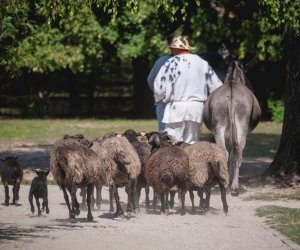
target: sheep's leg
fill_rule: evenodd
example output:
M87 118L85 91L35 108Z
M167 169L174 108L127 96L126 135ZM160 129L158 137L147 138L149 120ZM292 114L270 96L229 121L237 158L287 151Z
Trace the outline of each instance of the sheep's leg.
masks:
M94 194L94 191L95 187L93 184L91 194L91 207L94 208L96 201Z
M204 191L204 189L202 188L200 188L197 193L200 199L199 206L200 209L203 210L204 210L205 206Z
M135 195L136 185L136 181L131 179L131 203L134 214L136 212L136 208Z
M91 184L87 185L87 205L88 209L87 220L89 221L93 221L93 217L91 211L91 198L93 191L93 185L89 185Z
M101 207L102 197L102 193L101 195L102 191L102 186L100 185L96 185L96 205L99 210Z
M153 193L154 191L153 200L153 208L154 212L156 212L157 200L157 194L154 190Z
M181 190L179 190L178 193L178 199L180 203L181 200Z
M49 214L50 210L49 212L48 201L48 191L46 190L43 195L43 201L42 208L43 212L46 207L46 213Z
M114 194L113 187L111 186L109 186L109 194L110 208L110 212L113 212L114 211L113 200Z
M129 215L132 211L135 212L135 195L134 197L135 191L135 181L129 178L128 182L125 189L128 196L127 211L127 212Z
M150 203L149 196L150 189L148 185L147 184L145 188L146 202L146 210L148 211L150 207Z
M206 196L205 201L205 210L208 211L210 207L210 202L211 188L209 187L204 187L204 191Z
M72 212L70 204L68 195L66 190L64 186L61 186L64 196L65 201L67 205L69 212L69 217L70 219L74 219L75 218L75 214Z
M164 203L165 195L163 191L160 195L161 203L161 208L160 212L163 213L165 213L165 201Z
M81 205L82 209L84 209L86 205L86 198L87 192L86 187L82 187L81 190L80 195L82 196L82 200Z
M225 186L219 183L221 193L221 197L223 205L223 210L227 215L228 211L228 206L226 198L226 188L224 187Z
M175 200L175 196L176 192L175 191L171 191L170 194L170 208L173 208L174 206Z
M77 201L76 195L77 187L75 183L72 183L71 192L71 197L72 205L71 209L73 214L75 215L79 215L80 212L79 207L79 203Z
M5 193L5 205L8 206L9 206L9 198L10 200L9 193L9 186L7 182L6 181L4 185Z
M36 195L34 195L36 201L36 205L38 210L38 216L41 216L41 210L40 206L39 197Z
M142 189L140 185L137 185L135 195L135 203L138 210L139 211L140 210L139 203L141 193L141 189Z
M181 190L181 196L180 194L181 198L181 202L182 206L181 215L185 215L185 198L186 190L182 189Z
M117 210L115 214L115 216L119 216L124 214L123 210L120 204L120 201L117 187L115 183L112 186L113 190L116 203Z
M193 190L191 189L189 189L190 201L191 199L192 207L192 212L195 212L194 197Z
M33 203L33 192L30 191L28 199L29 199L29 201L31 208L31 212L34 213L35 211Z
M165 195L164 193L165 197L165 201L166 215L170 214L169 213L169 207L170 209L169 202L169 191L165 191Z
M15 187L14 198L15 196L14 201L15 199L14 204L18 204L19 198L20 183L22 181L19 179L17 179Z

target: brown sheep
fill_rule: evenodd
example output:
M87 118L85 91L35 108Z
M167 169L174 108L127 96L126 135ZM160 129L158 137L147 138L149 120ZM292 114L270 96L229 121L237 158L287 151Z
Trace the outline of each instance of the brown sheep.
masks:
M135 200L137 208L139 209L139 201L142 187L143 188L145 188L146 200L146 207L148 210L149 206L149 186L147 185L147 181L144 174L145 170L145 166L149 158L151 153L151 149L149 144L148 141L142 141L138 140L138 137L143 136L143 133L138 133L131 129L127 129L123 134L133 146L137 153L141 162L141 172L138 177L136 187L136 198Z
M90 203L90 199L93 185L99 182L98 166L100 165L97 154L90 148L79 141L75 138L65 138L67 139L62 139L54 143L50 155L50 169L55 180L58 185L63 191L65 200L68 207L70 219L74 219L80 212L76 196L77 188L87 186L87 198L88 212L87 217L88 221L92 221L93 217L91 213ZM70 191L72 203L72 208L70 205L68 195L66 190Z
M226 156L222 148L216 144L204 141L198 141L191 145L183 144L181 145L182 149L186 152L189 157L189 167L190 185L189 190L190 196L192 203L192 207L193 211L195 211L193 190L200 192L200 206L204 206L207 211L209 208L209 203L210 199L211 189L214 185L218 183L220 187L222 203L223 203L223 209L226 214L228 211L228 207L226 199L226 189L229 183L229 178L227 162ZM202 195L205 190L206 198L203 203Z
M12 192L13 190L13 197L12 204L17 205L19 198L19 194L20 184L23 178L23 170L17 159L19 158L17 157L4 157L6 158L1 158L2 163L3 163L1 168L0 169L1 180L4 186L5 192L5 205L9 207L9 198L10 200L9 193L9 185L13 186Z
M155 193L159 194L161 199L161 212L165 214L165 208L167 208L167 214L169 210L169 206L168 197L171 191L181 191L181 199L182 207L181 214L184 215L185 213L185 194L188 188L189 170L189 160L187 155L184 150L177 146L170 145L170 139L167 135L155 134L155 133L150 136L149 142L152 146L152 152L153 152L147 162L145 169L145 176L149 185L153 187ZM154 202L154 210L156 209L156 205Z
M113 191L114 197L116 202L117 210L115 214L116 216L123 215L124 213L121 206L118 191L118 187L125 187L126 192L128 196L127 212L135 211L135 197L134 193L136 186L137 179L141 171L141 163L137 154L135 150L126 137L113 133L109 133L98 140L94 140L91 148L97 154L100 161L99 173L104 184L109 186Z

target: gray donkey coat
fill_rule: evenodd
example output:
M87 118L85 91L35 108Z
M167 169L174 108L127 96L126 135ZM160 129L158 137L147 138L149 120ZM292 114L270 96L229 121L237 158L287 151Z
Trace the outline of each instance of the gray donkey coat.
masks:
M226 147L226 143L229 142L231 149L229 156L229 169L231 193L234 195L238 195L239 191L239 185L238 181L239 175L239 171L242 161L242 155L246 142L246 137L257 125L261 114L261 110L258 101L250 89L245 85L246 79L243 67L239 61L233 61L230 65L223 85L214 91L209 97L204 105L203 116L204 125L213 133L216 143L224 149L228 159L228 153Z

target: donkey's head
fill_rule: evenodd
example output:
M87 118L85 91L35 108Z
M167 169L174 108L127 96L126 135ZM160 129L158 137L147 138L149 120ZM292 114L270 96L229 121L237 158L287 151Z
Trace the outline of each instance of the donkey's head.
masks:
M242 84L246 84L246 79L243 65L242 64L240 61L234 61L230 63L227 74L224 81L224 84L229 84L227 83L236 84L234 83Z
M230 52L227 48L225 44L223 43L222 43L218 50L218 53L222 58L227 65L233 60Z

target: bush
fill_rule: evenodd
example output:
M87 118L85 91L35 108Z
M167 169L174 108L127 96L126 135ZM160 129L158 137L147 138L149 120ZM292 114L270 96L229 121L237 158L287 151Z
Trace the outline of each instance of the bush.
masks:
M271 120L274 122L279 123L283 122L284 112L284 104L282 100L276 100L272 98L269 98L267 102L268 106L268 110L269 108L271 112Z

